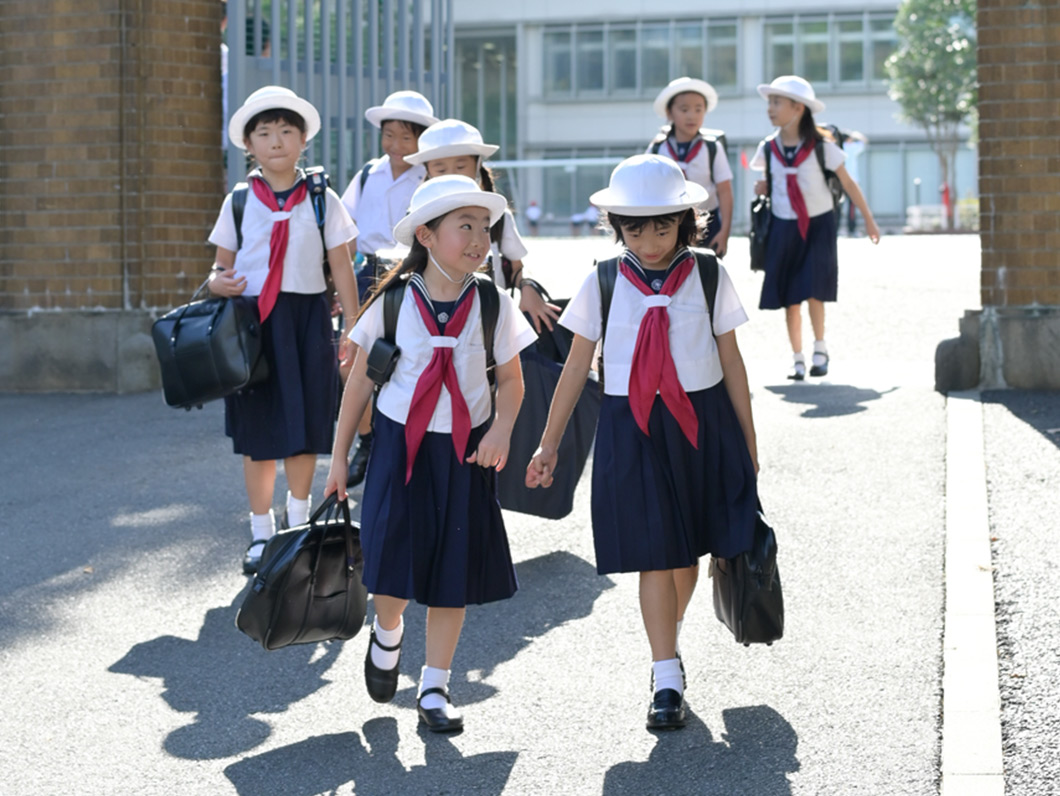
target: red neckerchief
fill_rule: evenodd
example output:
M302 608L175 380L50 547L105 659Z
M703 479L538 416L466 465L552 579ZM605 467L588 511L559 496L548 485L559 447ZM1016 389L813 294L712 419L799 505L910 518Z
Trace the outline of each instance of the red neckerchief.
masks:
M274 220L271 232L268 272L258 299L260 319L263 323L273 309L281 289L284 262L289 240L289 214L288 217ZM272 189L262 177L255 175L250 178L250 183L256 197L273 213L290 212L292 208L304 200L307 194L307 183L303 179L286 200L284 210L280 209Z
M695 256L689 251L683 260L670 272L657 295L635 274L624 258L620 263L621 273L639 292L657 301L650 304L640 324L632 360L628 392L631 409L635 420L642 431L649 436L648 420L655 397L658 392L665 405L675 418L689 442L697 449L698 419L690 400L680 383L670 349L668 304L670 299L683 283L696 265Z
M432 310L416 285L412 284L415 303L427 329L431 333L434 350L430 362L418 379L411 402L405 428L407 454L406 485L410 480L416 455L439 400L443 382L450 395L452 422L452 439L457 458L462 463L465 455L471 427L469 410L460 389L453 363L453 349L469 315L476 290L465 288L446 326L447 335L441 336Z
M772 149L781 163L786 164L788 168L786 175L787 190L791 205L797 216L797 225L801 237L805 240L808 234L809 222L808 210L802 193L797 181L797 174L793 171L813 153L815 146L812 140L806 140L791 162L785 158L774 137L771 142Z
M669 156L685 171L688 163L692 161L703 147L704 143L703 139L697 136L694 142L689 148L684 158L680 157L677 151L671 143L669 135L665 141L666 147L669 151Z

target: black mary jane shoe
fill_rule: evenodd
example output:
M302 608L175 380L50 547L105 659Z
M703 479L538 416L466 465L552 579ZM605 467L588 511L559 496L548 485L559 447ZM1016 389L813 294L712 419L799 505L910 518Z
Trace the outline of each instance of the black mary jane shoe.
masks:
M658 730L670 730L683 728L686 724L686 714L683 696L674 689L662 689L654 694L648 713L646 725L647 729Z
M365 682L369 696L378 703L389 703L393 698L397 689L399 674L401 642L391 647L384 646L377 640L373 626L370 632L370 638L365 661ZM373 644L387 652L399 651L398 663L391 669L385 670L376 666L372 660L371 650Z
M247 575L252 575L256 574L260 565L264 549L268 540L264 539L258 539L251 542L247 549L243 558L242 565L243 573Z
M800 362L793 366L787 377L789 380L800 381L804 381L806 372L805 369L805 363Z
M450 697L444 688L433 687L425 690L417 699L417 708L420 720L431 732L444 733L461 731L463 727L463 717L452 708ZM425 709L422 705L423 698L433 694L443 695L447 703L446 707L440 708Z
M347 481L346 488L352 488L362 483L365 477L368 462L372 446L374 434L367 437L362 437L359 439L358 446L352 457L348 468Z
M814 364L810 367L809 375L812 377L821 377L828 374L829 357L827 353L823 354L824 359L824 363L820 365Z

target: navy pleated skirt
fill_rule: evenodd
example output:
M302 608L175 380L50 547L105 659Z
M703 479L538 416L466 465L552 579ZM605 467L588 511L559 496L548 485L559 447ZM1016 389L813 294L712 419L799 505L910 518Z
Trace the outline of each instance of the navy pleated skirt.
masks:
M405 427L377 411L374 424L375 436L366 473L361 518L361 540L364 556L363 580L369 592L411 600L434 607L459 607L510 598L518 588L497 494L495 471L457 460L450 434L426 432L409 483L405 484L406 460ZM488 423L471 430L467 451L473 452L487 429Z
M225 398L225 433L232 438L234 452L260 461L281 459L300 454L331 454L338 393L338 374L336 344L331 321L330 304L324 294L280 293L271 314L262 325L264 353L268 360L269 376L265 382Z
M811 218L806 240L799 235L797 221L773 217L767 242L763 285L759 309L777 309L798 304L809 299L831 302L836 301L838 275L836 229L836 220L833 211Z
M707 224L700 239L700 245L707 248L711 240L720 232L722 224L721 221L720 208L709 212Z
M687 393L699 418L698 449L693 448L660 397L656 398L649 419L649 437L636 426L627 396L603 396L593 461L592 518L598 574L685 568L707 554L730 558L751 548L757 505L756 475L745 440L723 382L713 388Z

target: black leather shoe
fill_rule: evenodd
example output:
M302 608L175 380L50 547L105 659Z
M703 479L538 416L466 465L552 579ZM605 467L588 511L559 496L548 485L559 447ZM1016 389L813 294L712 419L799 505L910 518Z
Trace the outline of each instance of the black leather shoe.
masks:
M686 721L686 714L683 696L674 689L662 689L654 694L648 713L646 725L648 729L668 730L684 728Z
M362 483L365 477L369 456L371 451L374 434L359 438L357 450L354 453L348 468L347 488L354 487Z
M430 731L440 733L455 732L463 729L463 717L452 708L450 697L444 689L435 687L427 689L417 698L417 708L420 720ZM422 698L432 694L438 694L445 698L447 705L443 708L425 709L422 705Z
M829 357L827 353L823 354L824 359L824 363L820 365L813 364L808 374L813 377L819 377L827 375L828 371Z
M259 539L251 542L247 549L243 558L242 567L244 574L251 575L256 574L261 562L262 555L268 540L263 539Z
M368 693L373 700L380 703L387 703L392 700L397 690L400 662L400 652L397 664L390 670L379 669L372 660L371 649L373 644L387 652L400 651L401 646L401 642L391 648L380 644L376 638L373 625L370 632L370 639L365 661L365 682Z
M802 381L805 377L805 364L801 362L794 364L792 371L787 376L788 380Z

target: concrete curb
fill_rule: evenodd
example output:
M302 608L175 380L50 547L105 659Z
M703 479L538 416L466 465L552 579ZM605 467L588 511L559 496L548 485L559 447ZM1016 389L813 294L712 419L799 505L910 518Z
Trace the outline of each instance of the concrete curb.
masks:
M941 796L1004 796L1004 787L993 579L985 470L982 410L978 391L949 393L947 403L946 530L945 565L945 610L943 652L943 717L941 763Z

